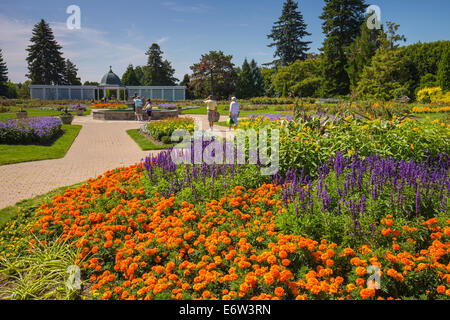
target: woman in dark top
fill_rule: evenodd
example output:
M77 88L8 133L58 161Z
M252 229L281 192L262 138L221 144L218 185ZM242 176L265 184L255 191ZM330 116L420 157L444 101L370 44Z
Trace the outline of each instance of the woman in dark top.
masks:
M150 123L151 119L152 109L152 104L151 99L147 99L146 102L144 109L144 111L146 111L148 116L148 120Z

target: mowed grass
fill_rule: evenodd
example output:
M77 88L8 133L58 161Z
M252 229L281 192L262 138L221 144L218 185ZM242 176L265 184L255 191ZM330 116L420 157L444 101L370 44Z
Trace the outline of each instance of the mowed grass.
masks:
M28 117L49 116L58 116L62 113L61 111L51 110L45 110L34 108L26 108L28 109L24 109L28 112ZM20 108L14 107L13 106L9 112L0 113L0 122L5 121L11 119L17 119L17 116L15 112L20 110ZM83 114L84 115L90 115L91 113L91 109L87 109ZM71 114L75 115L75 112L71 112Z
M277 110L277 106L265 106L265 108L261 108L260 110L245 110L241 109L240 112L240 117L246 117L253 114L288 114L292 112L281 110L283 111ZM207 111L206 106L202 106L202 107L195 109L187 110L183 110L182 114L185 115L206 115ZM219 105L218 110L221 116L228 116L229 114L229 105Z
M17 163L42 160L63 158L71 146L81 130L82 126L78 125L63 125L62 129L65 133L55 141L51 146L29 145L8 145L0 144L0 165L12 164Z
M42 195L37 196L31 199L27 199L19 202L14 205L4 208L0 210L0 229L6 223L17 215L19 209L21 210L32 211L39 208L42 205L51 201L54 196L59 195L64 193L66 189L72 189L77 188L83 185L85 183L79 183L72 186L64 187L59 188Z
M152 142L148 138L141 134L139 129L132 129L127 131L127 133L136 143L143 151L156 150L163 150L171 147L174 145L157 145Z

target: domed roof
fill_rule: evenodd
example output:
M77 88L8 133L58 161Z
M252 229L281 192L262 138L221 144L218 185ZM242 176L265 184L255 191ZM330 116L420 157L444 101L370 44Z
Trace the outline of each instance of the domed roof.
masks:
M120 78L112 71L112 67L110 65L110 71L106 74L103 77L101 81L100 86L122 86L122 84Z

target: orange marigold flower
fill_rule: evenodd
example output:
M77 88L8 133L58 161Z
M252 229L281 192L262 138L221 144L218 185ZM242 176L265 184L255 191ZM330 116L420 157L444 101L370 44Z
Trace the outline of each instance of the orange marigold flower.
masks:
M446 290L445 286L442 285L437 287L437 292L440 294L444 294Z
M282 297L284 294L284 289L282 287L279 287L275 288L275 295L278 297Z

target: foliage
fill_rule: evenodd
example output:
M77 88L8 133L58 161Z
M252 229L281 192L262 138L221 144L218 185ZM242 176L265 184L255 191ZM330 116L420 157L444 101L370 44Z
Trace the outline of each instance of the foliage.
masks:
M72 63L69 59L65 60L64 80L64 84L67 85L81 85L81 81L77 74L78 70L75 65L76 64Z
M139 86L141 85L132 64L130 64L125 72L122 77L121 81L123 86Z
M300 97L309 97L318 95L322 80L320 77L320 59L315 56L311 56L304 61L298 60L286 67L279 67L277 72L272 79L272 86L280 95L286 87L287 92Z
M175 70L171 66L170 62L166 60L163 60L163 53L160 47L157 43L153 43L152 45L146 53L148 60L147 64L144 69L144 77L145 79L143 84L147 86L171 86L175 85L177 80L174 76Z
M372 58L375 54L379 46L378 37L378 30L371 30L368 28L366 23L362 23L360 34L354 41L346 50L346 54L348 58L348 63L346 69L348 75L350 80L350 89L355 90L359 82L365 66L370 64Z
M202 55L200 62L195 64L190 67L193 73L191 76L192 87L196 97L204 97L212 95L217 99L229 98L231 94L235 91L235 82L237 78L237 75L234 69L234 65L231 61L233 56L229 55L225 55L222 51L211 51L207 54Z
M376 100L383 100L385 101L394 99L394 91L399 88L406 87L410 93L409 96L412 96L411 90L413 81L411 77L411 63L403 48L393 49L388 49L381 47L372 59L371 64L365 67L360 81L356 90L360 98Z
M439 64L438 75L437 75L439 82L441 88L445 91L450 91L450 45L448 45L442 54L441 60Z
M56 41L52 30L47 22L42 19L39 23L35 25L32 32L31 45L27 48L28 54L27 59L29 72L27 76L32 82L32 84L53 85L59 85L64 84L65 65L65 61L62 56L61 47Z
M240 99L246 99L254 97L258 95L258 91L250 64L248 63L247 59L245 59L240 73L238 74L236 90L236 97Z
M8 95L8 89L7 85L8 79L8 70L5 62L3 58L3 53L1 48L0 50L0 97L7 97Z
M324 21L322 27L325 38L322 49L323 53L322 74L323 81L322 96L328 96L345 95L349 93L350 83L349 77L345 69L347 64L347 57L345 51L355 40L360 33L360 29L365 17L364 13L367 7L363 0L325 0L325 4L322 15L319 17Z
M68 276L68 272L70 268L75 266L77 259L81 252L80 248L73 248L69 244L62 241L55 241L51 243L44 241L38 242L33 238L29 253L23 253L19 256L0 259L0 272L7 277L2 281L7 281L11 284L9 288L0 288L0 297L5 299L20 300L73 300L80 297L80 293L78 289L67 286Z
M262 74L261 69L258 65L254 59L251 60L250 65L252 72L253 80L255 85L256 91L255 96L264 96L265 94L265 83L264 78Z
M307 57L308 45L312 42L304 41L303 39L311 34L307 32L307 26L300 11L298 11L298 3L292 0L286 0L283 5L282 14L278 21L273 25L271 33L267 37L275 41L268 46L271 47L276 47L274 57L279 57L279 59L272 62L275 66L286 66L298 60L305 60Z

